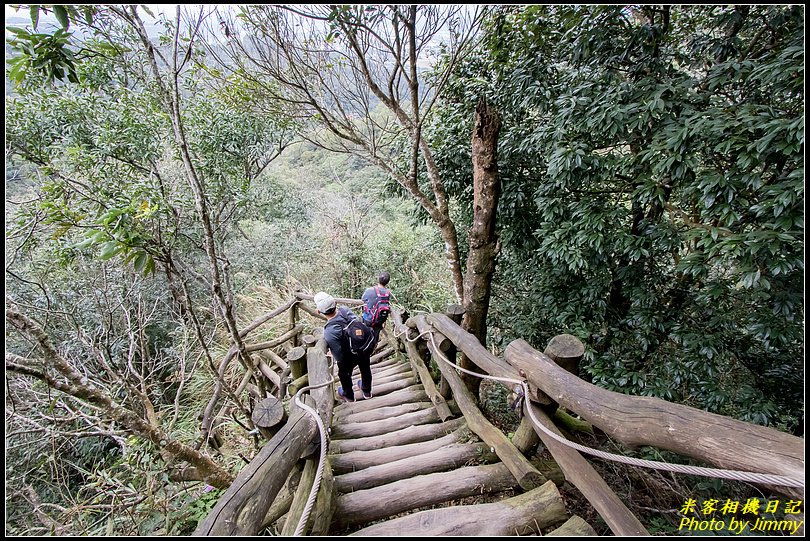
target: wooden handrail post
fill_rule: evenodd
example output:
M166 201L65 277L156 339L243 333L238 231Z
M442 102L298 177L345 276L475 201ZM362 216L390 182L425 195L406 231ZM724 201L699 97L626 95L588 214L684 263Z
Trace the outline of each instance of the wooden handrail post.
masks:
M580 340L571 334L562 334L553 337L545 348L544 353L558 365L575 375L578 373L578 365L584 354L584 346ZM512 439L512 443L526 455L531 456L540 440L531 421L528 417L523 417ZM552 414L557 407L556 403L552 401L550 405L543 405L543 409ZM525 399L531 401L531 396Z
M460 375L456 373L455 369L440 360L439 365L441 371L446 377L455 397L456 403L464 416L470 429L495 450L496 454L507 467L524 490L531 490L545 483L547 479L521 454L502 432L486 419L478 407L476 398L463 382ZM427 344L434 356L439 354L430 340ZM471 339L478 341L471 334Z
M447 305L446 314L452 321L458 325L461 325L464 312L463 306L456 304ZM439 392L445 399L449 399L452 393L449 385L444 375L441 375L439 386ZM454 343L451 348L446 353L449 360L455 364L457 361L457 349Z
M289 331L295 328L297 323L298 315L298 302L292 304L289 310L288 317L289 315ZM294 333L290 339L292 347L294 348L300 345L299 335Z
M312 334L306 334L301 337L301 346L305 348L308 348L313 346L316 344L317 340Z
M254 409L251 417L254 424L260 431L263 436L269 441L287 420L287 416L282 403L277 397L270 396L258 403Z
M300 378L307 372L306 351L303 347L296 347L287 352L286 359L291 371L291 375L294 381Z

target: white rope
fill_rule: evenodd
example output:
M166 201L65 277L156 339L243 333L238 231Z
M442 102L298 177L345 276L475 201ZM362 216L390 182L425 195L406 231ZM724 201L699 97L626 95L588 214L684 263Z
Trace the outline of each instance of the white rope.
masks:
M552 432L541 423L534 414L533 407L527 403L527 409L531 420L535 426L557 441L579 451L605 459L647 468L712 477L791 487L805 487L804 481L777 475L676 464L641 459L614 454L591 448L570 441ZM457 365L444 356L436 345L433 333L430 330L430 338L433 348L433 352L447 364L465 373L481 378L510 383L519 384L522 388L524 397L528 397L528 387L527 382L504 377L499 377L472 372Z
M431 337L433 331L429 329L419 334L412 339L408 337L407 332L408 331L404 331L397 334L396 327L394 327L394 334L395 338L399 338L403 336L409 342L414 342L423 336L427 334L431 334Z
M299 398L304 391L320 388L333 383L336 379L332 378L328 381L317 385L302 387L294 396L294 402L315 419L319 431L320 439L320 451L318 467L308 499L294 533L293 536L301 536L304 530L313 506L314 506L325 466L326 453L328 448L326 434L326 429L320 416L317 411L306 404Z

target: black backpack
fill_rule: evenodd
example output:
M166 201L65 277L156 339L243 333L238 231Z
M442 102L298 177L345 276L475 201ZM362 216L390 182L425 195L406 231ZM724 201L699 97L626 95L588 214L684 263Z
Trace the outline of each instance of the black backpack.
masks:
M385 288L375 287L374 290L377 298L373 306L366 306L364 310L363 317L364 323L366 323L370 326L377 326L381 325L386 321L391 309L390 308L390 291Z
M347 325L342 328L343 341L351 353L355 355L366 353L370 354L373 350L375 345L374 334L372 329L358 318L349 321Z

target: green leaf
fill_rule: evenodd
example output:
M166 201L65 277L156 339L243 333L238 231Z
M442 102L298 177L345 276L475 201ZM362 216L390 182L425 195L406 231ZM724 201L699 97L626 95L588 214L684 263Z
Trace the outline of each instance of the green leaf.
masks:
M147 262L145 267L144 274L145 275L152 273L154 273L155 269L155 267L154 258L150 255L148 255Z
M20 57L12 59L7 62L11 67L8 74L9 78L15 82L20 83L24 78L26 65L27 63L24 58Z
M149 258L148 254L144 251L140 251L135 259L134 263L134 267L137 272L143 273Z
M88 247L94 244L94 239L92 237L84 240L73 245L73 248L80 250Z
M61 25L64 29L68 29L70 24L66 8L61 5L54 5L54 14L57 19Z
M30 16L32 23L33 29L36 30L38 25L39 17L39 11L40 5L30 5Z
M102 249L99 258L104 261L108 260L118 254L122 250L123 246L119 242L115 241L108 241L102 245Z
M31 39L31 34L27 31L25 29L14 27L7 27L6 30L13 33L18 36L22 37L26 39Z

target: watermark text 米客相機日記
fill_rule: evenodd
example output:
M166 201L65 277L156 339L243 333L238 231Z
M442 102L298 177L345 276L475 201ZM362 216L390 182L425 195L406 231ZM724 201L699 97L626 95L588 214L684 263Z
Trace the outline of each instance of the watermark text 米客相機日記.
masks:
M688 499L680 510L683 515L694 514L702 514L703 518L685 517L681 519L678 529L682 531L709 532L726 531L733 534L754 533L766 533L795 534L803 524L803 520L794 519L792 515L799 515L802 511L802 500L789 500L785 502L778 500L770 500L763 503L757 498L750 498L743 504L739 501L728 499L723 502L716 499L704 500L700 506L695 499ZM777 518L776 513L781 511L784 518Z

